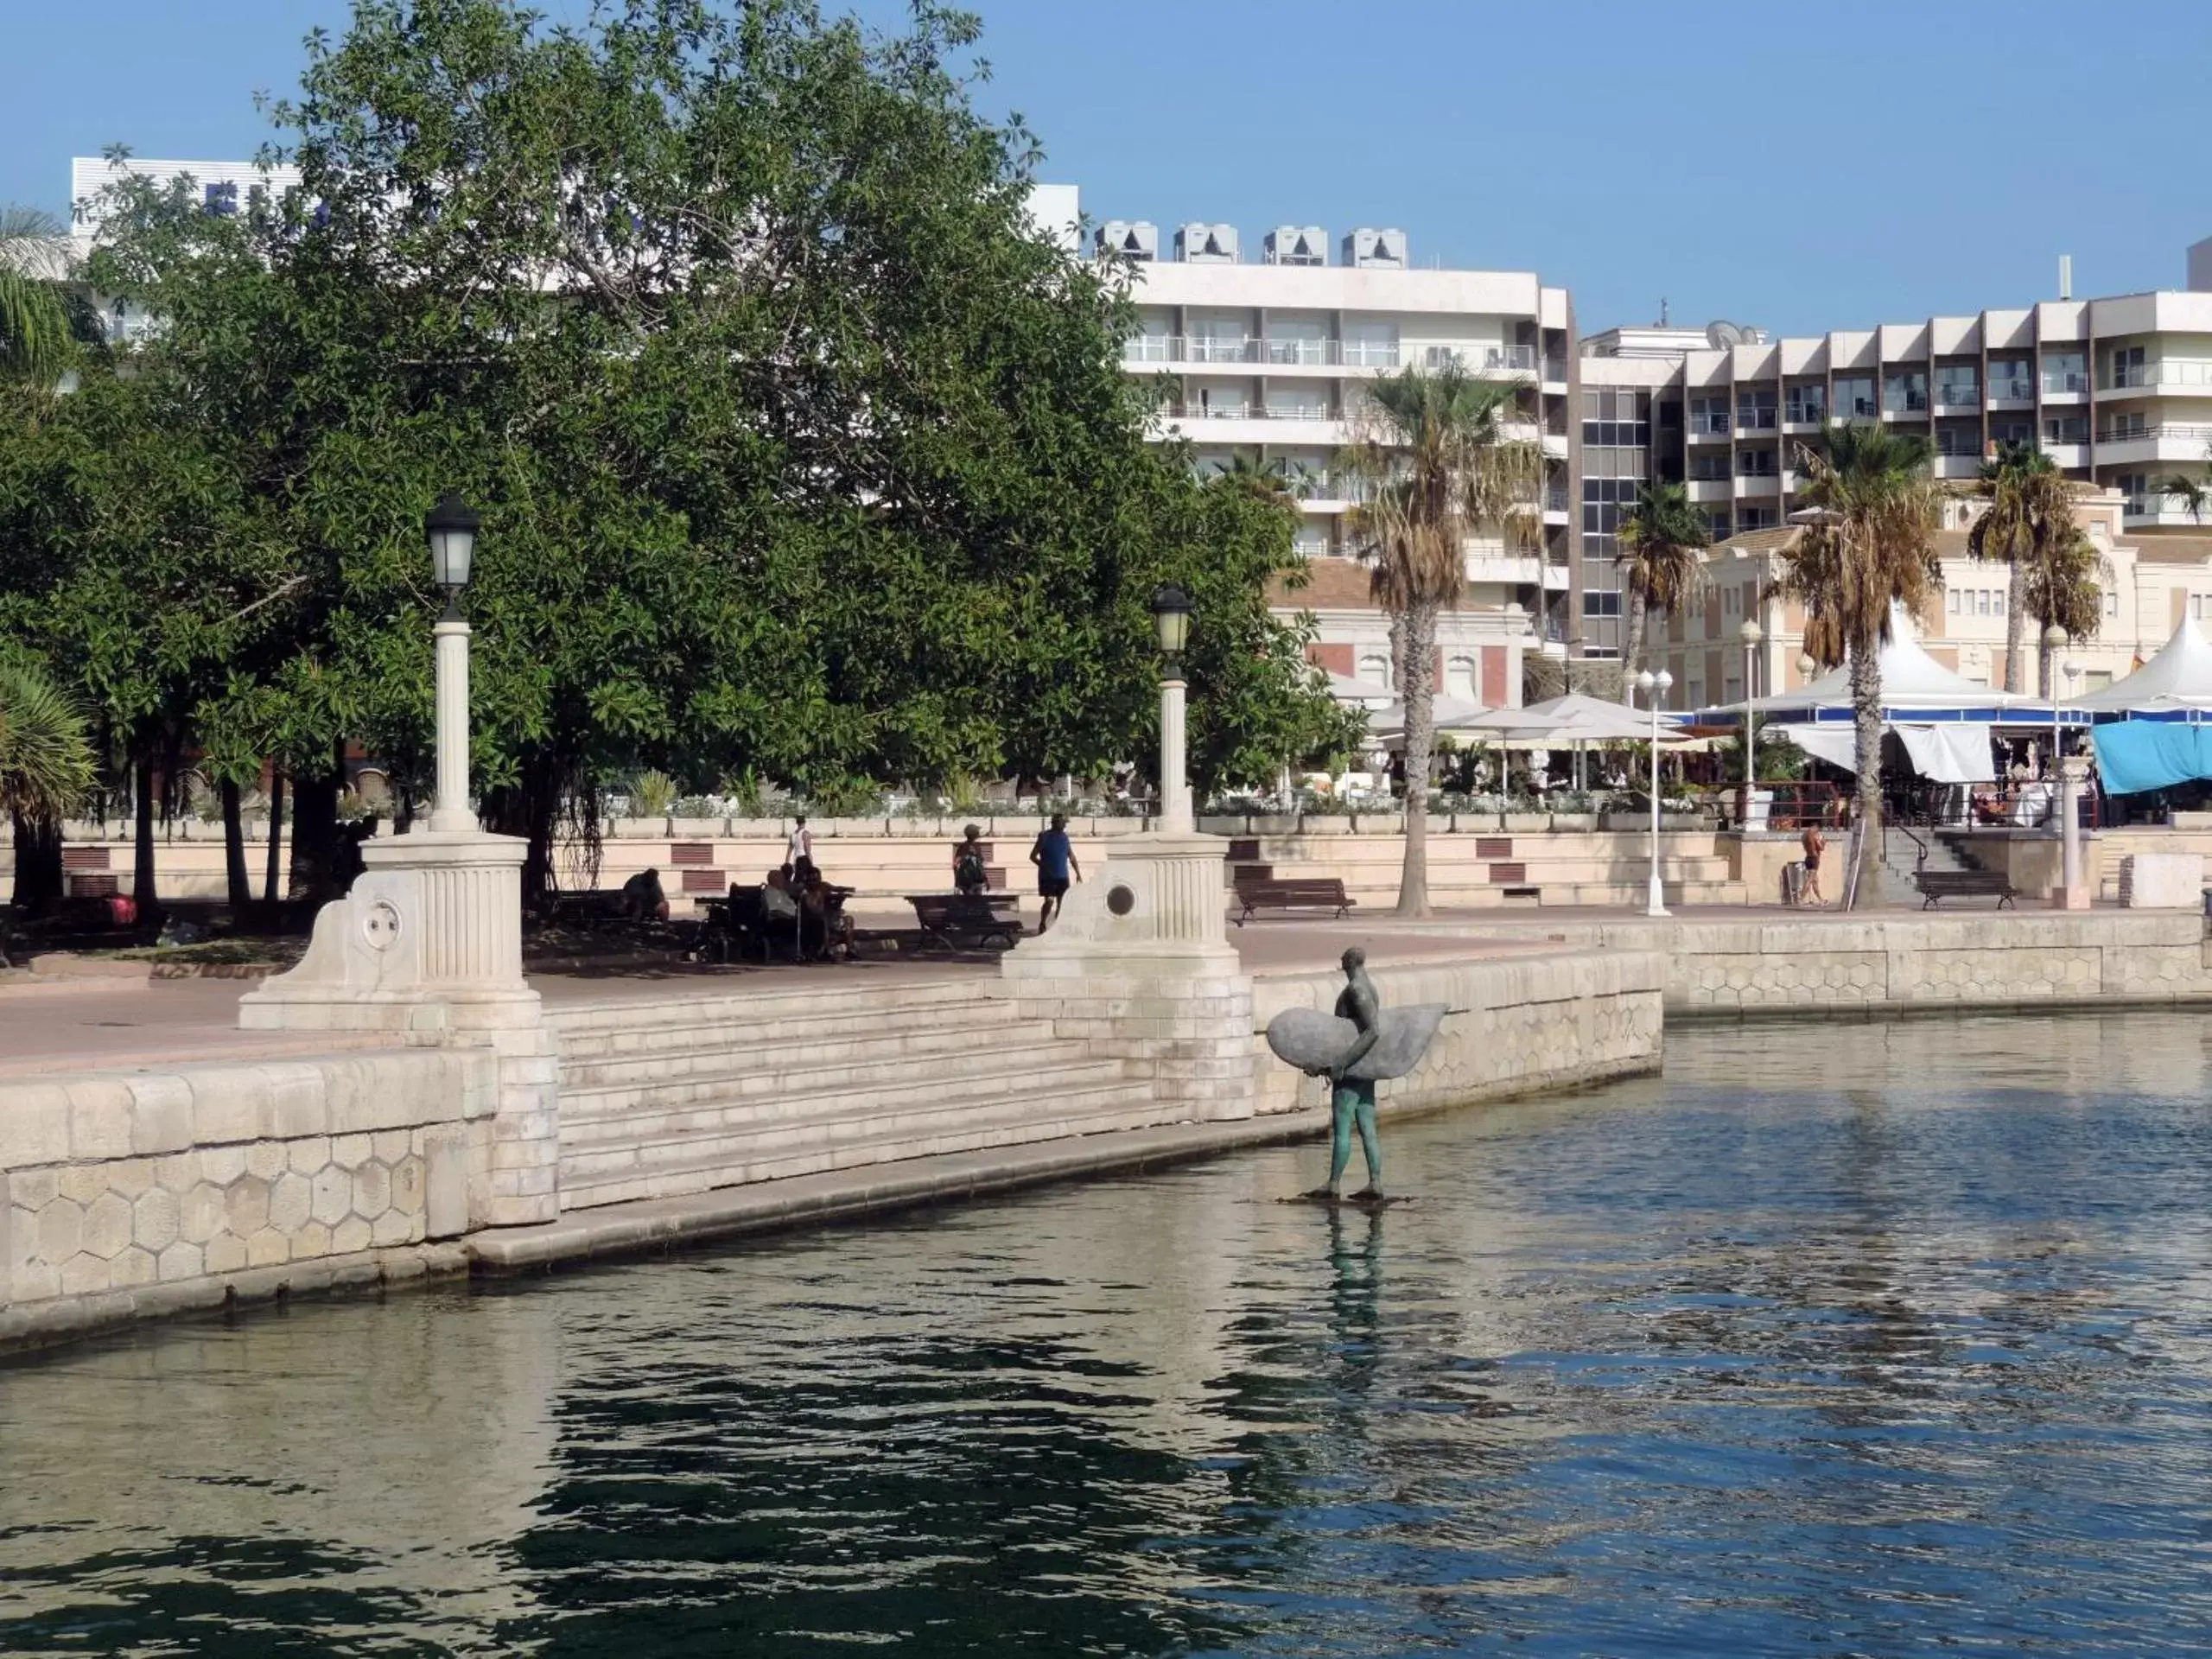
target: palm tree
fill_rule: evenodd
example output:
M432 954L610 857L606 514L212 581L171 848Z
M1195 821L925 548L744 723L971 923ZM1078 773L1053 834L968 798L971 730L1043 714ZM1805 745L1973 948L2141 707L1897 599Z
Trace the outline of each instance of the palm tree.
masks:
M17 865L15 900L19 906L30 907L60 897L60 832L62 819L92 786L96 764L84 715L72 699L37 662L12 652L0 654L0 810L10 814L15 827Z
M1881 817L1882 694L1878 652L1891 634L1895 613L1923 610L1942 582L1932 536L1940 520L1941 494L1929 473L1930 447L1925 439L1872 424L1826 426L1819 449L1801 449L1804 529L1782 553L1783 569L1772 591L1803 605L1805 648L1823 667L1847 662L1856 730L1857 811L1860 884L1869 880Z
M1980 469L1978 489L1991 503L1968 531L1968 553L1976 560L2006 563L2010 566L2004 690L2015 693L2024 690L2023 642L2031 572L2061 556L2061 547L2082 537L2074 516L2075 486L2046 455L2025 443L2008 443Z
M49 380L57 376L67 358L72 320L58 279L65 273L56 251L65 231L57 220L39 210L11 207L0 209L0 379Z
M1410 367L1372 383L1359 418L1359 432L1339 463L1366 486L1347 526L1372 563L1370 592L1392 619L1401 696L1405 709L1405 851L1396 914L1409 917L1427 915L1426 798L1433 751L1437 620L1441 610L1458 604L1466 587L1466 543L1470 537L1496 535L1517 546L1533 540L1534 499L1544 467L1538 445L1509 437L1505 423L1516 409L1516 384L1481 378L1453 365L1433 371Z
M1678 611L1701 583L1701 551L1711 543L1707 516L1690 502L1684 484L1660 482L1641 486L1636 505L1618 528L1618 566L1629 609L1622 658L1624 692L1642 655L1653 613L1669 614Z
M2212 506L2212 473L2202 478L2193 478L2186 474L2177 474L2169 475L2159 482L2158 494L2179 500L2192 518L2201 522L2208 506ZM2207 459L2212 461L2212 444L2207 444Z

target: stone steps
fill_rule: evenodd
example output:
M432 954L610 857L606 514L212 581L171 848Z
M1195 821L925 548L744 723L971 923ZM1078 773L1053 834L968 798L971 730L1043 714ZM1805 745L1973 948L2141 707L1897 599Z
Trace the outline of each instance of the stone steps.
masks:
M563 1154L563 1206L572 1209L685 1194L887 1161L1155 1125L1160 1117L1156 1105L1124 1077L1056 1087L1043 1102L1028 1090L890 1115L872 1103L837 1116L808 1116L772 1130L691 1135Z
M791 1117L819 1110L834 1114L848 1096L864 1095L887 1111L944 1096L949 1089L1009 1087L1023 1079L1064 1072L1069 1067L1096 1067L1102 1079L1123 1075L1118 1061L1087 1059L1083 1044L1040 1039L1035 1045L936 1056L927 1068L927 1082L915 1081L918 1069L908 1060L893 1059L771 1070L734 1069L601 1084L563 1091L561 1134L563 1146L593 1144L628 1136L648 1139L689 1126L663 1126L658 1120L669 1116L702 1119L696 1127L725 1127L729 1122Z
M934 1013L929 1021L886 1027L886 1021L870 1020L862 1029L848 1033L818 1032L810 1027L803 1039L788 1042L766 1036L752 1049L734 1049L728 1028L714 1033L721 1040L655 1046L583 1057L564 1057L562 1076L565 1096L601 1085L715 1072L729 1075L785 1071L818 1065L857 1065L874 1060L905 1060L963 1052L975 1047L982 1033L997 1046L1003 1033L1018 1033L1026 1028L1004 1019L950 1026ZM1037 1041L1048 1041L1050 1032L1039 1022L1033 1026Z
M696 1039L702 1034L804 1029L809 1035L941 1025L954 1014L964 1023L984 1024L1015 1017L1005 1000L978 992L972 983L921 982L848 988L819 984L798 990L702 995L660 1001L598 1004L549 1010L546 1022L557 1033L564 1054L579 1057L637 1049L640 1040L673 1037ZM610 1046L622 1039L622 1051Z

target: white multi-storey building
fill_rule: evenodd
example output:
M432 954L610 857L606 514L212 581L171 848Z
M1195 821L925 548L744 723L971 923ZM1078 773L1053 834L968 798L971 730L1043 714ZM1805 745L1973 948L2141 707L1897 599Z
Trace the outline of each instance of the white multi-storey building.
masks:
M1284 603L1316 613L1320 631L1313 658L1333 672L1387 689L1397 679L1386 621L1370 602L1345 523L1356 486L1336 464L1339 451L1362 432L1366 385L1405 365L1452 363L1519 383L1512 435L1541 446L1548 461L1535 546L1510 547L1500 537L1466 544L1467 598L1440 621L1440 683L1449 695L1489 705L1518 702L1522 653L1549 642L1562 655L1573 563L1570 534L1572 314L1567 293L1526 272L1424 270L1413 264L1406 234L1396 228L1357 228L1334 239L1319 226L1284 226L1269 232L1249 261L1236 226L1193 222L1176 229L1165 252L1157 226L1142 221L1109 221L1096 230L1093 249L1135 262L1139 327L1124 347L1130 372L1159 382L1160 435L1188 439L1200 469L1218 472L1242 461L1278 472L1300 503L1300 546L1314 562L1311 583Z

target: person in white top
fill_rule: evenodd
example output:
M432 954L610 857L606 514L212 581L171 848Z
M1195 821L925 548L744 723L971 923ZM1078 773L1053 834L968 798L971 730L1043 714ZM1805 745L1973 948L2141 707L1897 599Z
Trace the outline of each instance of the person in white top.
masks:
M796 817L788 837L786 861L794 870L802 874L814 867L811 854L812 838L804 815Z

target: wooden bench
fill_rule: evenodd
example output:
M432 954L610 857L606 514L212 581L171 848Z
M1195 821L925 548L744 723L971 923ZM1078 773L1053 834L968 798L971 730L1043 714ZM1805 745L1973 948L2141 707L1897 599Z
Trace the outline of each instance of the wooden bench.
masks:
M1242 910L1234 918L1240 927L1257 911L1307 909L1332 911L1332 919L1341 919L1356 901L1349 898L1341 878L1302 878L1238 882L1233 894Z
M968 895L954 893L907 894L907 901L913 906L924 943L954 949L964 944L974 945L995 944L998 949L1010 949L1023 933L1017 896L1005 892Z
M1944 898L1995 896L1999 908L2014 901L2017 891L2002 872L1980 870L1946 871L1916 870L1912 880L1924 899L1923 908L1933 908Z

